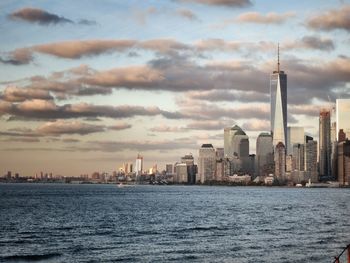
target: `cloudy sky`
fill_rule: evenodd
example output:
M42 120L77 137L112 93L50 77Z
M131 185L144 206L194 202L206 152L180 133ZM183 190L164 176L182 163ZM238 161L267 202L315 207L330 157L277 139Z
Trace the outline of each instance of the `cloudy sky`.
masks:
M281 67L288 75L288 123L292 126L303 126L309 134L318 137L318 110L337 98L350 98L350 1L328 0L289 1L255 0L158 0L40 1L12 1L2 0L0 4L0 176L9 170L30 176L41 171L64 175L77 175L99 171L113 172L124 162L134 162L138 152L144 156L146 168L156 163L162 169L166 163L174 163L183 155L190 152L197 156L201 143L211 143L216 147L223 147L223 127L239 124L249 134L251 154L255 152L256 137L260 132L269 131L269 75L276 67L278 42L281 50Z

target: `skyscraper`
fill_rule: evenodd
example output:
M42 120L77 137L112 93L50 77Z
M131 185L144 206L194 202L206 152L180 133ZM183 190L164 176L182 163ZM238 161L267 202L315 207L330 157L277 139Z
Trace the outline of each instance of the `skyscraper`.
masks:
M296 127L291 126L287 127L287 147L286 145L287 151L287 155L293 154L293 145L296 144L303 144L304 142L304 128L302 127Z
M274 172L272 171L273 163L273 151L272 136L268 133L260 133L257 139L256 144L256 148L257 170L257 174L260 176L269 175L267 174Z
M237 158L241 161L242 165L242 170L246 172L247 171L249 170L249 138L246 134L239 126L236 125L232 127L224 129L224 153L225 157L230 158Z
M312 137L306 135L305 137L305 141L304 146L305 144L304 164L304 168L307 176L313 183L318 182L317 165L317 141L314 141Z
M216 163L216 154L215 149L214 149L212 144L203 144L199 150L198 165L198 171L200 182L203 183L214 179L215 175Z
M332 174L331 173L331 135L330 128L331 130L330 121L330 111L325 109L324 109L320 111L319 122L319 167L320 179L329 180Z
M276 145L274 154L275 168L275 176L277 180L284 180L286 177L286 156L285 147L282 142L280 142Z
M143 168L143 158L139 153L136 159L135 167L135 171L137 176L142 174Z
M337 99L336 102L336 134L338 135L340 129L344 129L343 130L346 135L346 138L350 139L350 99ZM337 136L337 140L339 140L338 138Z
M278 48L278 57L277 70L273 72L270 76L270 93L271 99L270 97L271 109L271 133L273 136L273 146L275 147L280 142L287 146L287 137L286 139L287 131L287 76L284 72L280 70L279 53L279 46Z
M341 185L349 185L350 179L350 140L345 140L347 141L340 142L338 146L338 180Z

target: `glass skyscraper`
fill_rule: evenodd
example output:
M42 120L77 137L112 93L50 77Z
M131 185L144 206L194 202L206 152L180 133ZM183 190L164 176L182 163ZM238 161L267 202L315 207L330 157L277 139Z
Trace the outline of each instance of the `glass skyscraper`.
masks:
M271 105L271 133L273 137L273 144L274 148L280 141L287 147L287 76L284 72L280 70L279 55L279 48L278 50L278 57L277 70L272 73L270 77L270 93L271 97L270 101Z

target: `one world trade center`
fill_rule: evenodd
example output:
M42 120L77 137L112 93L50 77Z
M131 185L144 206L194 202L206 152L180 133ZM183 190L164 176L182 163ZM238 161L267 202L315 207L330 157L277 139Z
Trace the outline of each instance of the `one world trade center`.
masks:
M279 53L279 46L278 48L278 57L277 70L273 72L270 76L270 93L271 97L270 101L271 105L271 133L273 137L273 144L274 148L279 142L282 142L286 148L286 144L287 138L286 139L287 131L287 76L284 72L280 70Z

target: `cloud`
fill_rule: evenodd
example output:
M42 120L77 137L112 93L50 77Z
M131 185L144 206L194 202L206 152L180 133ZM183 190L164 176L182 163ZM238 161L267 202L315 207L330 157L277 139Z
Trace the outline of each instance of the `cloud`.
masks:
M59 57L73 59L80 58L84 56L90 56L97 55L108 52L116 51L120 52L130 48L135 45L136 41L132 40L77 40L73 41L67 41L34 46L30 49L34 51Z
M316 36L304 36L302 39L294 41L288 42L283 43L283 48L287 50L290 49L309 49L316 50L314 49L325 51L329 51L334 50L335 47L333 42L332 39L327 38L323 38Z
M75 134L84 135L92 133L101 132L105 131L105 130L104 126L100 125L93 125L76 121L68 121L58 120L54 122L48 122L39 127L37 130L39 133L47 135L54 135L71 134Z
M281 14L273 13L275 12L268 13L265 15L261 14L257 12L248 12L238 16L234 21L236 22L243 23L248 23L269 24L279 24L283 23L288 19L295 16L295 12L288 12Z
M156 14L158 11L159 10L155 7L150 7L144 10L138 9L133 10L133 16L137 22L141 25L145 25L149 16L152 15Z
M254 119L252 119L248 121L250 122L246 122L241 125L241 126L243 130L252 131L269 131L270 129L270 121L266 120Z
M251 4L253 3L249 0L179 0L177 1L186 2L190 2L194 3L207 5L214 6L233 7L245 7L253 5Z
M98 24L97 23L97 22L93 20L84 19L80 19L77 23L81 25L93 26Z
M253 92L246 91L246 92L242 91L222 90L212 90L210 91L198 91L188 92L187 95L190 99L192 99L210 101L227 101L234 102L232 101L249 102L268 102L269 98L268 94Z
M116 124L109 126L108 125L108 129L113 130L118 130L116 131L121 130L128 129L132 127L133 126L127 123L116 123Z
M152 116L161 115L166 118L172 119L183 118L189 118L186 115L178 113L174 113L162 110L157 107L148 107L124 105L118 106L113 106L95 105L86 103L57 105L53 101L49 101L34 99L36 100L30 100L19 103L11 103L0 101L0 116L6 114L18 117L23 117L29 119L68 119L75 118L98 117L104 117L117 119L126 118L130 118L136 116Z
M57 15L38 8L34 8L26 7L28 8L23 8L16 11L15 11L9 15L9 18L16 20L21 20L32 23L38 23L44 25L54 24L71 23L75 23L71 20Z
M182 127L175 126L171 126L165 125L164 124L162 125L156 126L151 128L150 131L155 132L183 132L186 130Z
M36 99L45 100L52 100L53 98L47 90L33 89L24 88L20 88L13 86L9 86L5 88L5 90L1 93L0 94L0 99L10 102L22 102L26 100Z
M177 9L176 12L179 16L183 17L192 21L198 20L198 18L191 10L182 8L183 9Z
M210 121L206 120L207 121L198 121L192 122L186 125L187 130L188 129L197 130L223 130L228 124L228 122L227 121L223 121L211 120Z
M344 5L337 9L333 9L326 11L327 12L317 14L306 21L306 26L313 29L320 30L329 31L338 29L342 29L348 31L350 31L350 5Z
M32 52L29 50L25 48L20 48L22 49L17 49L12 52L11 52L4 57L5 58L0 57L0 62L4 64L9 64L18 66L19 65L24 65L28 64L33 61L33 59Z

